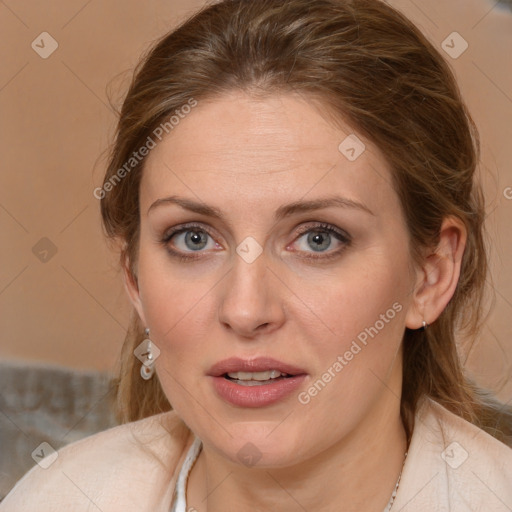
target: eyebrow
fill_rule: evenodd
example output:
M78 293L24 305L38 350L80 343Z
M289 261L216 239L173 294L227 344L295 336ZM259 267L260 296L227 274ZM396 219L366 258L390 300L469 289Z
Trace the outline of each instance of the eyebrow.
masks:
M362 203L346 198L339 196L328 196L312 200L302 201L296 201L279 207L274 214L274 220L278 221L297 213L307 212L332 207L336 207L356 209L367 213L373 216L376 216L367 206ZM217 208L207 204L193 200L177 196L168 196L170 197L161 198L152 203L148 210L147 214L154 209L163 205L175 204L189 211L221 220L224 220L224 214Z

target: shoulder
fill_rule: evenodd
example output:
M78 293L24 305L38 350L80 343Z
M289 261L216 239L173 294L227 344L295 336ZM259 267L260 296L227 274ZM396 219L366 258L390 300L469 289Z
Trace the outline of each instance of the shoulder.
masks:
M461 511L478 510L508 511L512 509L512 449L479 428L453 413L429 398L425 398L418 409L412 438L399 489L400 501L397 494L397 508L403 507L403 512L415 510L432 510L457 512Z
M485 471L487 475L492 475L495 481L501 477L506 477L508 485L512 480L512 449L480 428L448 410L437 402L429 399L422 414L418 415L418 420L424 424L425 428L421 429L423 433L425 443L431 440L435 443L441 441L443 446L442 459L450 468L457 466L461 467L468 460L468 467L475 471Z
M0 504L0 512L23 511L77 511L99 509L105 512L126 509L154 511L165 510L170 502L175 482L175 471L193 439L192 433L175 412L171 411L112 428L70 444L53 453L49 453L21 479Z

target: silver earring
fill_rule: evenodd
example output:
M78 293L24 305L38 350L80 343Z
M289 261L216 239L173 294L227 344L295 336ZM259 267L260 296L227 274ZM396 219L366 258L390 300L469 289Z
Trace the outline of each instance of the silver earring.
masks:
M427 321L423 320L422 322L422 326L421 330L424 331L426 330L429 324L425 322Z
M144 349L141 355L144 359L142 364L140 370L141 377L145 380L151 379L154 373L154 369L155 357L152 350L152 342L149 336L150 329L148 328L145 329L146 339L142 342Z

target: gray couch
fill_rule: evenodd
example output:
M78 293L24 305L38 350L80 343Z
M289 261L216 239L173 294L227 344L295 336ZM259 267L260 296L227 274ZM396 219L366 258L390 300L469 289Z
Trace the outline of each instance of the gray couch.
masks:
M116 424L113 412L113 398L112 375L94 371L81 371L60 367L26 362L0 361L0 501L4 497L19 479L38 461L38 457L72 442L110 427Z

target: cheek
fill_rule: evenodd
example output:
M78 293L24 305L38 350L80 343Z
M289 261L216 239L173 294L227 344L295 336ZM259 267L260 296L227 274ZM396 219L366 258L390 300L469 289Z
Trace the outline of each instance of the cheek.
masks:
M402 373L399 352L403 331L405 307L394 292L390 291L388 281L384 280L378 284L374 281L371 287L353 285L348 281L346 291L350 288L351 294L334 290L322 298L325 306L323 319L336 334L329 333L327 337L320 337L311 324L308 338L316 341L309 352L312 361L316 361L315 370L304 389L297 398L299 405L327 436L334 432L347 431L357 424L379 396L388 389L396 389L389 381Z
M306 331L308 339L313 341L310 354L312 360L317 360L318 364L305 392L299 398L300 403L306 406L313 416L324 417L326 411L352 410L356 418L383 389L383 383L388 381L391 371L400 373L399 360L394 360L398 353L404 329L408 282L403 272L407 261L392 255L390 250L389 257L382 253L367 254L368 259L348 262L329 278L317 280L316 285L304 279L299 280L302 284L303 297L309 296L308 304L315 315L300 316L296 311L293 318L302 318L301 330ZM334 423L349 421L340 417Z
M197 362L203 360L205 355L205 346L211 342L215 317L215 287L221 277L218 273L204 269L199 272L194 264L176 264L169 260L165 252L149 248L140 251L138 265L140 292L144 313L150 332L150 336L161 352L156 367L162 380L166 378L167 373L184 383L189 381L191 373L189 369L197 366ZM173 386L172 377L169 386Z
M334 270L328 273L324 272L296 273L290 287L296 294L297 300L292 301L296 308L291 314L296 321L300 321L304 330L309 333L311 339L316 339L319 346L338 351L348 349L352 340L359 338L363 342L375 332L374 326L380 333L395 335L402 327L402 316L400 312L405 309L404 301L407 297L407 281L403 271L406 262L392 254L387 255L381 251L367 251L364 255L358 254L348 258Z

